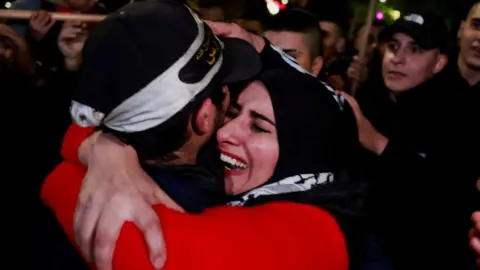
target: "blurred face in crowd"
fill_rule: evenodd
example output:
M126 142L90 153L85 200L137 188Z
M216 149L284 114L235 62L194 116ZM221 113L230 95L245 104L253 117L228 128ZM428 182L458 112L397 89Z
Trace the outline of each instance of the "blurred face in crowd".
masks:
M468 68L480 71L480 3L473 6L468 17L462 24L459 31L458 35L460 39L460 59Z
M299 65L311 73L317 77L320 72L322 64L322 57L312 57L312 53L309 48L307 38L305 34L296 32L288 31L266 31L264 35L272 44L277 46L283 50L288 54L294 58L295 58Z
M25 74L31 74L34 72L35 66L33 59L32 59L28 45L24 39L20 36L9 26L5 24L0 24L0 61L4 64L10 65L15 68L19 71Z
M338 25L332 22L326 21L320 21L320 29L324 32L323 41L323 50L324 60L327 62L331 61L337 53L343 53L345 45L345 40L342 35L341 31Z
M403 33L397 33L388 41L383 60L382 72L385 83L387 87L393 94L401 92L407 91L425 82L443 69L447 62L447 57L441 54L437 49L425 50L420 47L411 37Z
M253 82L246 87L239 96L237 102L232 102L227 112L225 125L217 132L218 145L225 168L225 187L228 194L240 194L266 183L273 174L279 155L279 150L275 120L273 107L268 92L262 83L258 82Z
M96 4L99 1L97 0L66 0L67 3L71 9L79 11L88 11L92 9Z

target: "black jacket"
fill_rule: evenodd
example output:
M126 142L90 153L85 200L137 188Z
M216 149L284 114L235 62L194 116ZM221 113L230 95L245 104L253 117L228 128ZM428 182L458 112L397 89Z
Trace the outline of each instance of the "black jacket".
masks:
M390 99L386 88L379 88L375 95L359 105L366 116L381 133L390 139L382 155L378 157L366 152L362 160L370 183L368 203L372 226L385 237L392 261L397 269L463 269L468 263L468 237L469 218L472 208L472 192L475 188L472 176L470 125L472 125L471 112L465 86L448 69L420 86L398 95L395 102Z

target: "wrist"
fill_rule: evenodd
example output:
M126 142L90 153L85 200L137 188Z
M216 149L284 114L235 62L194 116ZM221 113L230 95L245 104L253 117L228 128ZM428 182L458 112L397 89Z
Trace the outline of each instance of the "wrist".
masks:
M88 163L90 166L93 159L102 160L102 162L111 166L124 166L124 165L134 161L138 164L138 160L136 152L131 146L126 144L122 141L113 135L108 133L102 133L98 135L95 141L92 145L91 153L88 159Z
M77 71L79 68L82 62L82 61L81 57L65 57L64 60L65 68L70 71Z

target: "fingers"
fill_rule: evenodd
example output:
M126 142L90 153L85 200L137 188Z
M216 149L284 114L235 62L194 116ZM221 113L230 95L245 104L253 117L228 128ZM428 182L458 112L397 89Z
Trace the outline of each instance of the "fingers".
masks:
M205 22L212 30L215 35L230 37L232 33L234 29L234 25L233 24L221 22L205 21Z
M161 269L165 263L167 257L164 239L162 231L160 226L160 222L153 208L144 201L135 213L135 217L134 222L138 228L142 231L147 245L149 250L150 259L153 266L157 269Z
M158 218L152 207L138 194L117 193L105 206L100 216L96 225L94 246L93 251L95 264L99 270L111 270L116 243L125 221L132 221L142 232L149 250L152 265L157 269L161 269L165 263L166 259L166 250L163 236Z
M48 24L47 22L46 28L47 30L51 29L56 22L56 20L52 18L50 18Z
M480 223L480 211L478 211L474 213L473 212L472 217L473 221L477 223Z
M473 237L470 242L471 248L475 251L478 256L480 256L480 238L478 237Z
M31 17L30 20L33 21L37 21L40 14L40 12L38 11L34 12L33 12Z
M470 236L471 240L470 239L470 244L472 248L477 254L477 256L480 256L480 212L476 212L472 214L472 219L474 223L474 228L472 228L470 232Z
M51 16L48 12L42 10L40 11L34 12L31 17L29 23L30 26L33 31L33 37L38 40L42 39L47 32L48 32L55 23L56 22Z
M84 33L84 30L81 28L69 28L71 27L63 29L60 35L60 39L73 39L77 37L79 35Z
M94 258L92 254L92 243L94 236L98 220L103 209L106 201L106 197L98 195L94 195L85 200L79 200L79 204L78 209L75 214L75 218L74 229L76 237L76 240L80 248L83 255L88 262L92 262Z
M37 19L39 23L39 25L44 26L46 26L49 22L51 19L50 15L46 12L44 11L40 11L40 13L38 19Z
M36 25L40 27L45 27L49 22L52 19L50 14L47 12L43 10L38 11L34 12L33 13L31 19L31 23Z
M357 102L353 97L348 94L344 92L340 92L340 93L347 101L350 105L354 113L357 120L357 122L361 120L362 116L362 114L359 106Z
M111 208L111 206L117 203L121 204L117 207L121 210L125 210L125 206L127 206L124 201L119 200L118 198L123 196L117 196L109 203L108 203L101 213L99 217L95 233L95 239L93 249L93 255L95 264L99 270L111 270L112 268L113 256L116 242L125 221L132 218L130 216L131 211L127 209L128 212L122 211L118 212Z

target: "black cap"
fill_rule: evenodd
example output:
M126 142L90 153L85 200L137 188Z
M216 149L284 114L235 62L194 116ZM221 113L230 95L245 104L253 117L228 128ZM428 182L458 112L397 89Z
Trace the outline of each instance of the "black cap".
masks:
M419 46L425 50L438 49L443 53L447 51L449 47L448 36L448 28L445 22L441 16L435 13L429 12L422 12L418 13L410 13L405 15L398 19L392 24L383 29L380 33L379 37L380 41L390 40L395 33L404 33L412 37Z
M130 4L110 15L93 29L84 47L83 54L83 64L81 68L72 104L71 113L75 122L83 126L96 126L103 125L112 130L129 133L144 131L162 124L176 115L192 107L186 105L204 100L214 90L225 84L249 79L257 75L261 68L260 56L251 45L241 39L218 39L211 30L183 1L167 0L148 0Z

